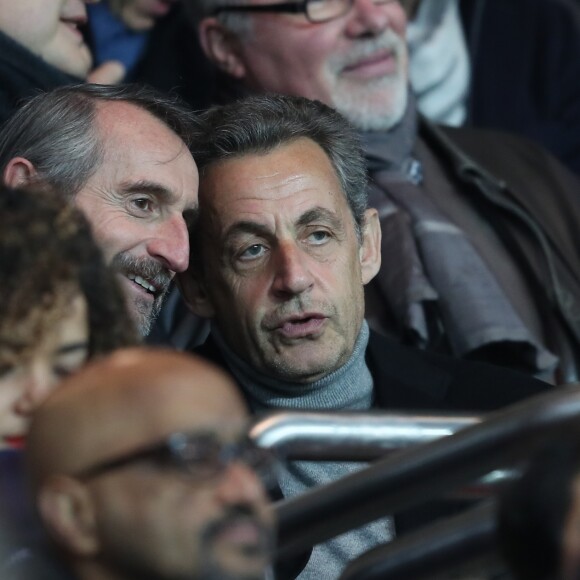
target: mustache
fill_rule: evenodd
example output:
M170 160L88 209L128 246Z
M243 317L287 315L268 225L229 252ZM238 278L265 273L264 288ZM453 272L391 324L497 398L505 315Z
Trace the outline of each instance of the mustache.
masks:
M399 59L406 48L405 41L391 30L387 29L379 36L372 38L364 38L357 41L347 53L334 55L329 62L330 67L333 72L341 72L344 68L355 65L362 60L371 57L381 51L392 51Z
M261 538L265 548L269 548L270 540L272 532L262 521L257 512L252 506L244 504L238 504L229 507L221 517L207 526L203 534L206 540L215 537L231 526L236 524L241 521L249 521L256 525L260 533Z
M139 276L144 279L156 288L156 294L163 295L168 289L172 279L172 274L169 269L163 267L160 263L153 259L149 258L137 258L125 253L119 253L112 259L111 266L114 271L127 275Z

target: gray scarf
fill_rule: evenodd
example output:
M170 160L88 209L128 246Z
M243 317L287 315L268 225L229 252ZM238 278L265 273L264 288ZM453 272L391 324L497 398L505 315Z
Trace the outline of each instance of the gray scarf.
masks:
M417 116L414 98L410 98L405 115L401 123L388 133L366 133L362 137L373 183L369 203L378 209L383 233L382 247L383 267L376 280L376 285L401 325L420 348L428 348L445 333L453 355L464 356L481 348L500 343L508 346L515 363L531 369L540 376L551 372L557 364L557 358L539 343L526 326L500 286L493 273L474 247L467 234L453 223L436 205L423 185L420 163L412 155L417 132ZM433 312L437 312L438 323L433 321Z

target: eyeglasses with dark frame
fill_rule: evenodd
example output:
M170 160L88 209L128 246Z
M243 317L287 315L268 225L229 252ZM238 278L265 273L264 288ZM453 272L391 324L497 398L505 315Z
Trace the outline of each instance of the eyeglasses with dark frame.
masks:
M354 0L302 0L295 2L286 2L274 4L250 5L238 5L222 6L215 9L212 14L216 15L227 12L250 13L303 13L309 21L313 23L323 23L340 17L347 13L352 6ZM395 0L373 0L374 4L378 5L387 4Z
M104 461L80 471L75 475L80 479L90 479L112 470L119 469L137 462L150 461L161 468L175 469L194 480L206 480L218 476L231 462L240 461L250 466L268 485L276 474L276 467L281 461L279 454L273 450L256 446L247 436L231 442L222 442L214 432L204 432L188 433L178 432L172 434L164 441L134 451L119 457Z

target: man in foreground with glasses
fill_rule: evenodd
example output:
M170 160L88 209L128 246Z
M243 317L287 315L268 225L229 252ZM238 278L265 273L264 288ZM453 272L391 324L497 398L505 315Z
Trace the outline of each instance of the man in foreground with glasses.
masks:
M206 55L223 74L220 97L232 98L241 92L289 94L319 100L339 111L359 130L372 183L370 205L378 209L383 232L381 248L383 263L377 277L367 287L366 316L373 328L414 347L508 366L557 384L580 379L580 251L577 233L580 216L580 180L542 149L509 135L474 129L437 126L418 116L414 98L409 89L406 17L403 3L393 0L300 0L285 2L262 0L186 0Z
M51 396L34 417L27 448L32 486L40 516L73 578L80 580L170 580L201 579L262 580L268 577L267 568L274 539L273 515L258 472L269 473L273 463L269 452L254 447L243 435L247 415L245 405L232 381L216 367L193 356L164 350L126 349L93 364L71 377ZM25 563L30 579L40 580L49 576L50 565L45 561L30 557Z

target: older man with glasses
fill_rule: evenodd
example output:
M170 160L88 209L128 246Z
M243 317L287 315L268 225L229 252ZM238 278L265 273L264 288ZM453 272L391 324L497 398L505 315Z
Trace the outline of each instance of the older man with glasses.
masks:
M506 366L557 384L576 381L580 376L580 249L577 233L580 216L579 179L541 148L510 135L468 128L452 128L432 124L418 114L414 96L409 87L406 10L413 9L414 0L298 0L294 2L270 2L262 0L185 0L205 54L222 74L219 98L228 100L242 93L276 93L317 99L341 112L360 132L371 182L370 205L378 209L383 233L381 271L367 287L366 316L373 328L413 347Z
M260 474L270 474L275 460L267 451L257 449L243 436L247 409L235 386L219 369L193 356L175 352L146 349L126 349L88 367L71 378L45 403L34 418L27 449L33 491L43 524L59 549L47 560L36 551L19 563L17 578L57 578L134 580L140 578L163 580L202 579L263 580L269 577L269 561L274 540L274 521Z

